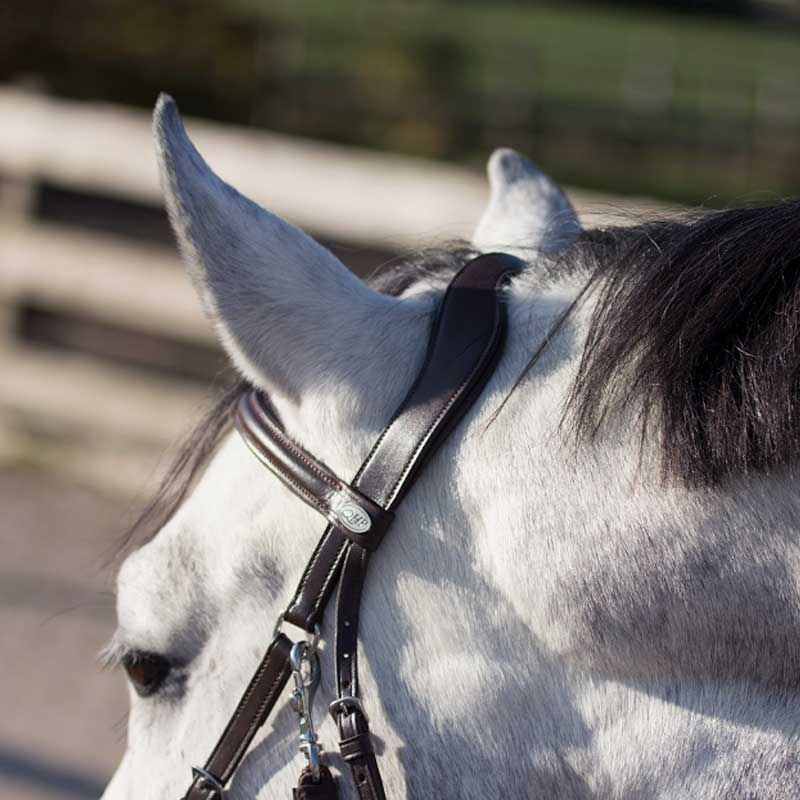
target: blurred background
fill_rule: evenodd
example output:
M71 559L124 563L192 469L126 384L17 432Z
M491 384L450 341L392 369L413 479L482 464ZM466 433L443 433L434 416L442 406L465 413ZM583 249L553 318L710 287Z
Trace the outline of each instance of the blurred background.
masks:
M800 0L661 0L617 2L283 0L6 0L0 7L0 633L4 678L0 686L0 798L96 798L124 748L127 699L123 677L100 669L96 655L113 630L113 557L120 536L146 498L176 438L190 427L224 363L183 276L161 208L148 119L159 90L169 91L179 102L190 133L217 172L251 196L318 236L362 276L395 256L472 231L487 196L482 166L494 146L519 148L565 185L588 225L623 222L685 204L710 207L772 200L800 192Z

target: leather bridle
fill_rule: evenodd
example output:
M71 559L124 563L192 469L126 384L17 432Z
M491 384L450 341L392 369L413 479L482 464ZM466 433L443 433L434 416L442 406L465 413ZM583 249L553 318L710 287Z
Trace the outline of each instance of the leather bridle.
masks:
M386 534L397 509L424 464L479 395L493 371L503 347L506 316L500 290L508 276L520 270L524 263L507 254L486 254L473 259L456 274L443 296L431 331L426 358L416 380L351 482L343 481L288 436L275 419L264 396L253 389L238 402L234 423L252 451L286 486L329 521L288 606L280 618L263 659L203 769L197 767L184 800L220 800L254 736L276 704L290 678L295 679L291 702L299 717L301 747L308 761L293 792L295 800L332 800L337 797L336 779L321 759L311 717L311 697L318 678L319 664L316 649L323 614L338 580L334 645L337 696L329 708L338 725L340 754L349 767L360 800L384 800L385 793L371 741L368 719L359 697L357 647L360 604L369 560ZM281 629L286 622L303 629L311 638L294 644Z

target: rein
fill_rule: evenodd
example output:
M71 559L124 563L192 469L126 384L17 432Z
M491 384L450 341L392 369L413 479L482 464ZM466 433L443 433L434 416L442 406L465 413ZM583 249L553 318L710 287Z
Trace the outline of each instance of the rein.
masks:
M286 610L279 618L266 653L204 767L193 769L193 780L183 800L220 800L255 734L271 713L290 678L295 682L290 702L299 719L301 749L308 761L293 792L294 800L336 800L337 780L322 762L311 715L313 692L319 679L319 626L338 580L334 649L337 693L328 709L338 725L340 754L350 769L359 800L385 800L385 792L371 740L368 718L358 694L358 625L362 594L370 558L390 528L395 512L425 463L472 405L492 374L505 342L506 314L499 292L507 277L523 268L523 262L505 253L481 255L465 265L451 281L439 306L430 336L426 358L415 382L350 483L340 480L330 469L288 437L272 415L264 395L254 390L243 395L234 414L236 427L256 457L302 500L320 513L328 522ZM303 629L311 638L294 644L282 630L285 622Z

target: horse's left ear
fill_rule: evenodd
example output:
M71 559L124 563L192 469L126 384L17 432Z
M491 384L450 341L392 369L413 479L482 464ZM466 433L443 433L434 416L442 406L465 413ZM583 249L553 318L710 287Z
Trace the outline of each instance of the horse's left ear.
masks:
M270 392L272 399L297 404L315 394L331 398L332 404L362 413L388 401L383 377L388 369L413 369L413 352L423 346L429 308L419 298L401 300L378 293L359 280L333 254L302 231L243 196L213 173L187 137L173 99L162 95L154 113L154 137L167 209L188 269L204 307L231 359L252 383Z
M531 162L510 148L495 150L486 166L491 189L490 202L473 235L472 242L476 249L483 252L501 250L525 257L538 252L552 253L564 249L574 242L582 229L574 208L559 186L535 167Z

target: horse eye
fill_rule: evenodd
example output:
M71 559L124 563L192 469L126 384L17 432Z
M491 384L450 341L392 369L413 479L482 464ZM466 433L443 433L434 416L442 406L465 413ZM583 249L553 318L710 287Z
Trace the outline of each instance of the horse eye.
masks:
M122 664L137 694L142 697L146 697L155 693L163 683L170 671L171 665L167 659L157 654L139 651L131 651L123 657Z

